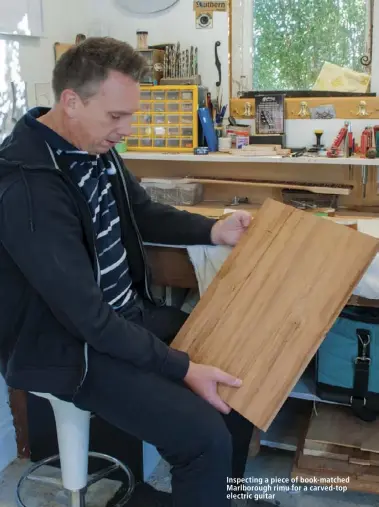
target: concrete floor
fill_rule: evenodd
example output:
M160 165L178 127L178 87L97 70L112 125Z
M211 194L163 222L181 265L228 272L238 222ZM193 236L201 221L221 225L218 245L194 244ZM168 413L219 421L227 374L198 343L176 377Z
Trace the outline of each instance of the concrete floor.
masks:
M281 507L379 507L379 495L370 495L352 492L340 493L301 493L293 494L280 492L275 494L275 500L280 502ZM258 457L249 461L246 472L246 477L269 479L275 477L284 478L290 476L293 459L293 454L263 448ZM17 460L0 474L0 507L16 507L15 492L17 481L25 469L29 466L29 462ZM53 487L33 483L26 486L23 501L30 507L62 507L66 503L63 495L56 495ZM119 487L119 483L106 480L91 488L87 496L87 507L103 507ZM168 466L162 461L151 477L149 482L160 490L170 491L170 476ZM242 507L250 504L243 501L237 501L234 507ZM47 473L54 474L56 470L47 469Z

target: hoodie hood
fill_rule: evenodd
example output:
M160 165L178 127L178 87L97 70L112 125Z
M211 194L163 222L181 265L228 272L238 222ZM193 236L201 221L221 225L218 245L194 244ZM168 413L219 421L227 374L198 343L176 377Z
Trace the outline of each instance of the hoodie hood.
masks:
M24 185L28 204L28 215L29 227L32 233L34 230L32 197L28 181L28 172L31 170L56 170L54 163L45 140L40 136L36 130L29 126L27 119L28 112L16 124L12 132L3 142L0 146L0 200L9 187L17 180L21 179ZM50 108L36 108L30 112L33 112L33 116L37 117L47 113Z
M0 158L18 165L33 167L49 166L54 169L54 165L44 139L39 134L36 130L29 126L27 119L27 115L32 113L36 117L46 114L51 109L39 107L32 110L21 118L16 124L12 132L3 142L0 146ZM2 163L0 166L0 180L2 176ZM34 161L30 165L30 159Z

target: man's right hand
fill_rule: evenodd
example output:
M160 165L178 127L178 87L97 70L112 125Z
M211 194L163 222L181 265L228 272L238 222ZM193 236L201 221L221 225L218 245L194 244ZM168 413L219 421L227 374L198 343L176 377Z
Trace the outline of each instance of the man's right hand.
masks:
M219 383L233 387L239 387L242 385L242 381L215 367L190 362L190 366L184 381L191 390L207 401L219 411L224 414L228 414L231 412L231 408L222 400L218 394L217 389Z

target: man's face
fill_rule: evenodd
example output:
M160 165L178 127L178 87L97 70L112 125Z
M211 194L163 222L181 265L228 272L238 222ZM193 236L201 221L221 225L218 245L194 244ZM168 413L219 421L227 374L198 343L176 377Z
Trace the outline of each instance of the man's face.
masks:
M76 105L71 115L72 132L76 147L95 155L105 153L125 137L131 134L132 115L138 110L140 93L139 86L132 78L115 71L111 71L107 79L100 85L96 94L84 102L77 97Z

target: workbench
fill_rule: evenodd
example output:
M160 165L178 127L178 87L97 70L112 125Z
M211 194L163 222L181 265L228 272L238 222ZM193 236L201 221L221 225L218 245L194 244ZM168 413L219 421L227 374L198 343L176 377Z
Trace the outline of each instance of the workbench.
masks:
M139 178L194 178L204 185L203 201L197 205L179 208L217 218L224 214L224 210L229 207L236 195L248 198L250 204L242 204L238 207L255 213L267 196L282 201L282 191L287 188L294 188L307 190L310 186L322 186L324 195L339 193L338 199L339 209L337 215L343 217L356 216L360 218L379 216L378 170L379 159L310 157L284 157L278 156L270 157L237 156L228 154L214 153L206 155L127 152L121 155L126 166ZM363 184L364 179L367 183Z

